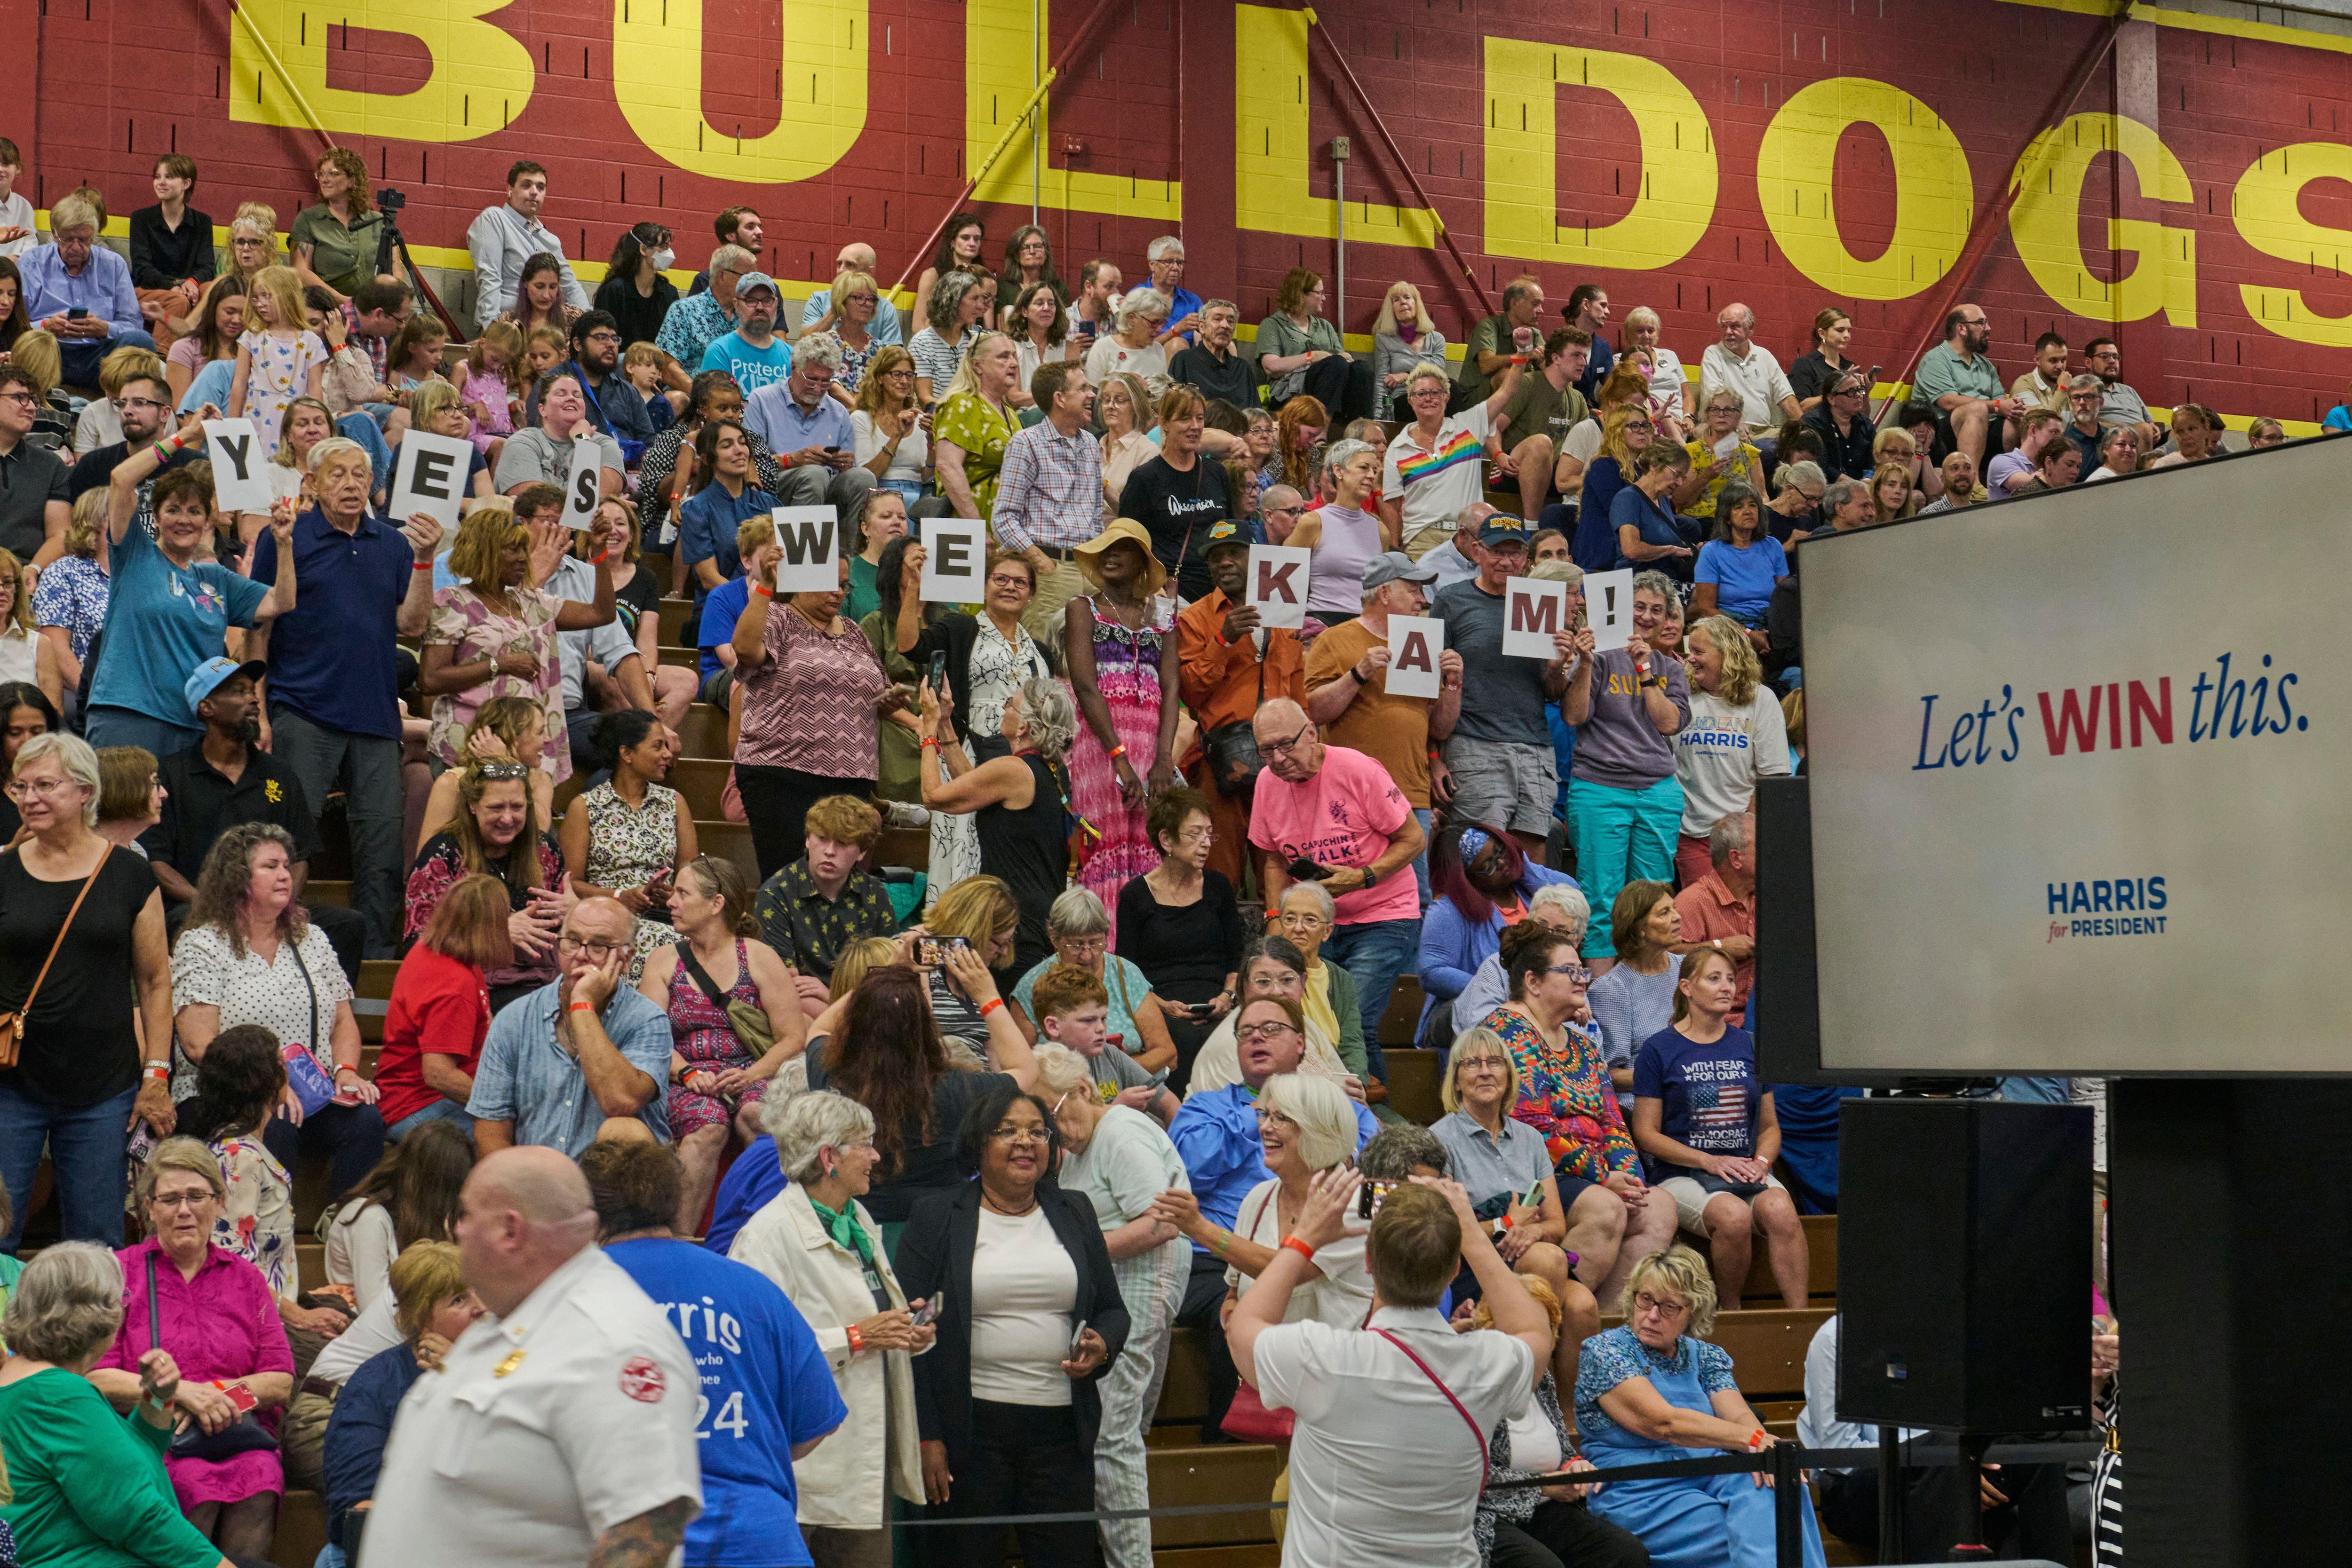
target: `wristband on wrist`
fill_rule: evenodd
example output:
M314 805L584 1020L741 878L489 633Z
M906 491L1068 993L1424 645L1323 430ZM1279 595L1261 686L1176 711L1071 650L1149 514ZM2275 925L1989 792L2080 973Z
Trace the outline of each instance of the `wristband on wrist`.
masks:
M1315 1249L1295 1234L1285 1238L1281 1244L1282 1248L1294 1251L1310 1262L1314 1260Z
M1768 1439L1766 1431L1759 1427L1751 1433L1746 1443L1747 1451L1753 1453L1760 1453L1767 1447Z
M938 748L941 743L935 737L927 737L920 739L919 747Z
M432 559L415 561L411 569L415 571L424 572L432 570L435 563Z
M771 586L761 583L754 583L751 590L765 599L772 600L775 597L775 591Z
M566 1009L568 1013L584 1011L595 1012L595 1004L583 1000L573 1000Z
M171 1074L171 1067L167 1061L147 1061L142 1064L142 1075L143 1079L159 1080L167 1080Z
M996 1010L1003 1008L1006 1004L1000 997L992 998L978 1009L979 1016L984 1019Z
M1121 743L1110 749L1107 755L1108 759L1115 761L1127 756L1128 748L1125 744Z
M153 449L159 466L168 465L170 459L176 448L167 448L165 444L158 442Z
M861 1354L865 1347L864 1337L856 1325L851 1324L846 1327L845 1332L848 1347L852 1354Z

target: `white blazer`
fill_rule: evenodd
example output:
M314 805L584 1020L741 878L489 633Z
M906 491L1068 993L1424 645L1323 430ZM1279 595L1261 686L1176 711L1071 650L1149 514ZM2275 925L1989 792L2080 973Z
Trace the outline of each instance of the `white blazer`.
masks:
M885 1522L885 1468L890 1490L908 1502L923 1502L918 1427L909 1352L848 1353L846 1328L877 1311L856 1255L835 1242L820 1224L805 1191L795 1183L754 1214L737 1235L728 1255L771 1278L803 1315L824 1352L849 1415L841 1427L793 1468L800 1523L805 1526L860 1530L881 1529ZM881 1246L879 1228L861 1205L853 1206L854 1220L871 1241L877 1268L892 1307L905 1308L907 1301Z

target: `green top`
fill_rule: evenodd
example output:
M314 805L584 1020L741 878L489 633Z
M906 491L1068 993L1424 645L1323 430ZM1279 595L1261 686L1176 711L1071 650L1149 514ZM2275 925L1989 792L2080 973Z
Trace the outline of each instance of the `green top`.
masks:
M313 246L310 270L335 290L347 296L375 277L383 214L373 210L361 215L347 228L323 203L304 209L297 214L289 235L289 253L298 254L301 246Z
M864 559L862 555L852 554L850 560L850 582L841 614L853 622L862 622L866 615L879 610L880 601L876 578L876 566Z
M215 1568L223 1554L183 1517L163 1460L171 1434L131 1416L121 1416L87 1379L54 1366L0 1388L0 1451L5 1453L15 1500L0 1511L15 1534L19 1561L49 1568Z
M1505 318L1499 314L1483 319L1474 327L1466 342L1464 361L1456 374L1460 401L1465 403L1483 402L1494 392L1493 378L1480 369L1478 361L1481 354L1498 354L1507 352L1504 328Z
M1326 319L1313 316L1303 329L1288 316L1278 311L1269 315L1257 328L1256 349L1261 361L1266 357L1289 358L1314 349L1336 353L1344 351L1344 344L1336 326ZM1301 394L1305 382L1307 370L1303 367L1273 376L1270 393L1277 402ZM1339 411L1328 411L1336 423Z

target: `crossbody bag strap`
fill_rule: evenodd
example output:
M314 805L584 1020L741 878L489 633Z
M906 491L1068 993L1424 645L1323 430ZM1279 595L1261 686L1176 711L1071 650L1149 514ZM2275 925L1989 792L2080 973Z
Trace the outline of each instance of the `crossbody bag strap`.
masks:
M302 977L309 1001L309 1015L311 1027L311 1039L308 1043L315 1059L321 1044L327 1043L320 1038L322 1032L319 1013L319 1007L314 982L304 960L298 942L288 942L288 946Z
M1448 1385L1431 1370L1422 1357L1402 1340L1388 1330L1370 1331L1397 1347L1444 1396L1465 1421L1471 1431L1480 1457L1482 1470L1481 1490L1482 1495L1491 1474L1487 1436Z
M723 1013L727 1008L730 997L717 987L714 979L694 956L689 940L681 939L677 945L681 965L712 1004Z
M109 862L112 852L110 846L83 884L59 929L18 1013L19 1018L28 1019L35 998L58 955L79 909Z
M152 1250L146 1260L146 1282L150 1317L151 1348L162 1350L157 1281L157 1255Z

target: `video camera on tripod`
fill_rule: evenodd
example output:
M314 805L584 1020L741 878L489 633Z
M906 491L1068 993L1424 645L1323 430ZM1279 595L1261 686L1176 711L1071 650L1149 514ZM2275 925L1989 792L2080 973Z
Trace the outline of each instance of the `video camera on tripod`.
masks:
M396 253L405 258L405 241L397 225L397 214L404 208L407 199L404 193L395 189L384 188L373 192L374 204L384 217L381 226L375 272L380 277L393 274L393 259Z

